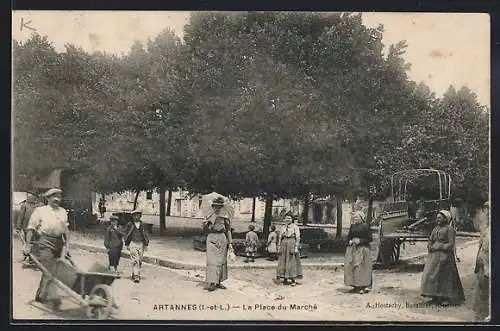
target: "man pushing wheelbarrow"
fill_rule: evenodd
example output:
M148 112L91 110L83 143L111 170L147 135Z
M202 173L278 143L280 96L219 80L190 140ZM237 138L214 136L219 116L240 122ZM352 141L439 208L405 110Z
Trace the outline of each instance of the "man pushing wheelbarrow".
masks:
M52 271L55 267L56 260L67 254L68 231L68 219L66 210L60 206L62 190L55 188L51 188L44 195L49 204L35 208L29 220L26 230L26 243L24 249L25 254L33 257L32 245L33 239L36 235L38 252L37 256L39 261L48 271ZM50 305L54 308L58 309L60 305L60 299L56 296L55 289L51 286L48 279L43 272L36 295L35 300L44 304Z
M104 319L109 316L113 307L118 308L112 297L110 286L120 276L103 272L83 272L77 268L71 259L68 250L68 220L66 210L60 206L62 190L58 189L50 189L44 194L48 201L48 205L36 208L30 218L28 226L28 242L34 233L38 234L38 257L31 253L29 244L25 248L25 252L42 271L42 275L39 286L35 296L35 300L55 310L59 310L61 301L57 294L57 288L62 289L72 298L86 308L87 317L91 318Z

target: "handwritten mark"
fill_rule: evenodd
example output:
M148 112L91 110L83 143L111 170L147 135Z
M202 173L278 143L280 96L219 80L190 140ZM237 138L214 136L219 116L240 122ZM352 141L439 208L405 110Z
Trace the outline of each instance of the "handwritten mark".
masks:
M23 28L28 29L32 31L36 31L36 29L28 25L32 22L31 21L27 21L25 22L23 18L21 18L21 22L20 31L23 31Z

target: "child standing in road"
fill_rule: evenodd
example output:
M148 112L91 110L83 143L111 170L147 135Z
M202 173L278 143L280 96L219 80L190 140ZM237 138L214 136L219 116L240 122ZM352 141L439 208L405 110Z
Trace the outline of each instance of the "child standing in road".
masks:
M107 249L109 260L109 268L111 272L119 273L117 268L118 268L120 258L123 247L123 234L118 224L118 217L112 215L110 218L111 225L107 229L105 236L104 245Z
M130 256L133 264L132 279L134 283L139 283L141 278L141 273L142 261L144 253L147 249L149 244L149 238L141 220L142 212L138 210L133 210L131 214L133 218L132 222L129 222L124 237L126 249L130 252Z
M244 262L248 263L249 262L255 262L255 256L257 251L258 241L259 241L258 236L254 231L255 229L254 225L250 224L248 228L249 230L246 235L245 245L246 251L246 256L247 256Z
M272 225L270 229L271 231L268 237L267 245L268 259L266 260L272 261L276 261L277 259L277 246L278 234L276 230L276 226Z

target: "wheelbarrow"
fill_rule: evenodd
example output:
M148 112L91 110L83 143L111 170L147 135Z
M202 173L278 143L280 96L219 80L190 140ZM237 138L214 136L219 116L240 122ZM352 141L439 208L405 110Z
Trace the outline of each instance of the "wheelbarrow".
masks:
M69 255L57 260L53 272L49 271L33 254L29 253L30 257L46 277L50 278L51 284L62 290L78 303L85 309L85 314L88 319L92 319L103 320L108 319L112 312L115 303L110 286L114 280L121 277L118 275L109 273L93 272L85 272L78 269Z

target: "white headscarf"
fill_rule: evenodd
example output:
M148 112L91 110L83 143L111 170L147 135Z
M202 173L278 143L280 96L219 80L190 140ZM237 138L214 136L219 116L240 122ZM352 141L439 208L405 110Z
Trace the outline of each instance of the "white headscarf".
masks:
M448 223L451 221L451 213L447 210L440 210L439 213L443 215L446 219Z

